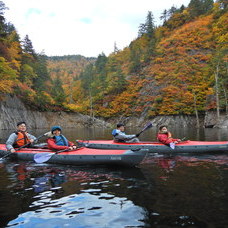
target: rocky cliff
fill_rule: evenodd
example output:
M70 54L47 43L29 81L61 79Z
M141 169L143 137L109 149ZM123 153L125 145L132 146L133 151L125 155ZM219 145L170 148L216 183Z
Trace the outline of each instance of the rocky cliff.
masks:
M45 128L49 128L54 125L60 125L65 128L71 128L87 126L93 126L101 128L105 127L112 127L118 122L123 122L129 126L136 127L140 127L144 125L148 120L143 115L139 118L133 117L121 118L117 118L110 120L107 122L95 118L92 120L90 116L84 115L77 113L55 112L42 112L30 110L28 107L15 96L6 96L1 98L0 105L0 129L4 130L11 129L15 129L16 123L20 121L26 121L29 127L34 129ZM150 119L154 126L166 125L184 127L188 126L195 127L196 125L196 118L193 116L182 115L184 116L178 115L180 116L157 116ZM217 121L216 112L208 112L205 116L201 116L200 121L200 127L209 127L228 128L228 118L225 114L221 115L220 119L221 120Z
M89 116L76 113L56 112L43 112L35 111L31 110L24 104L15 96L6 96L1 98L0 105L0 129L15 129L16 123L20 121L24 121L28 124L29 128L37 129L42 128L49 128L54 125L60 125L65 128L69 128L93 125L99 127L107 127L110 125L102 120L96 119L92 120Z

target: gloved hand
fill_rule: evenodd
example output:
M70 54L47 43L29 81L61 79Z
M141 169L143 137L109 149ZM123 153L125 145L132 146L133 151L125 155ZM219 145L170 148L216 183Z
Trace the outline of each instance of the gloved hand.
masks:
M137 139L138 138L140 134L138 134L140 133L136 134Z

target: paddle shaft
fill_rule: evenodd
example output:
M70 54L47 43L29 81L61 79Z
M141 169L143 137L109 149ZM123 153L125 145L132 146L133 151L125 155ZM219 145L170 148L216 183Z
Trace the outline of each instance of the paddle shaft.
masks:
M146 130L152 127L152 123L150 122L136 135L139 135L145 131Z

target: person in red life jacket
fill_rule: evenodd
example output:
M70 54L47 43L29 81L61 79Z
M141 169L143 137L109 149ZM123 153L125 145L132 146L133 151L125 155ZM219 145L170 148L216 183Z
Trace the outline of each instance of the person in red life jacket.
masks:
M53 126L51 129L52 137L48 138L47 142L48 146L49 149L56 150L63 150L67 149L72 150L77 149L77 146L73 144L73 142L67 140L65 136L61 134L62 128L59 126Z
M13 153L13 152L17 151L14 149L17 148L21 147L25 145L28 145L25 147L29 147L33 144L32 143L36 141L36 137L32 135L27 132L27 127L25 122L23 121L17 123L17 131L16 131L10 135L6 142L6 146L7 150L8 150Z
M159 127L159 131L157 135L157 137L158 141L166 145L170 145L169 146L173 145L173 143L175 144L180 142L181 141L180 139L176 139L172 138L172 136L170 132L168 131L167 126L163 125Z

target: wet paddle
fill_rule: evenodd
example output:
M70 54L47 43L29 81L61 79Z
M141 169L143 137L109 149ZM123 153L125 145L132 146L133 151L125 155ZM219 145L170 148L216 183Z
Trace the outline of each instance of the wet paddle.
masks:
M50 132L47 132L43 134L38 137L37 137L35 141L37 142L38 140L44 136L46 136L50 134ZM1 156L0 161L8 157L14 153L10 152L8 153L2 157ZM28 143L14 150L17 151L21 149L30 145L30 143Z
M175 149L175 143L173 142L169 144L169 145L171 149Z
M52 156L57 154L63 152L69 151L69 149L63 149L65 150L61 150L56 152L52 152L48 153L50 152L43 153L45 152L38 153L34 155L34 161L37 163L43 163L49 160Z
M176 143L173 142L169 144L170 148L174 150L176 146ZM181 139L181 143L184 139L185 140L186 137L185 137Z
M148 122L142 130L137 134L136 135L138 136L144 132L145 131L153 126L151 122Z

